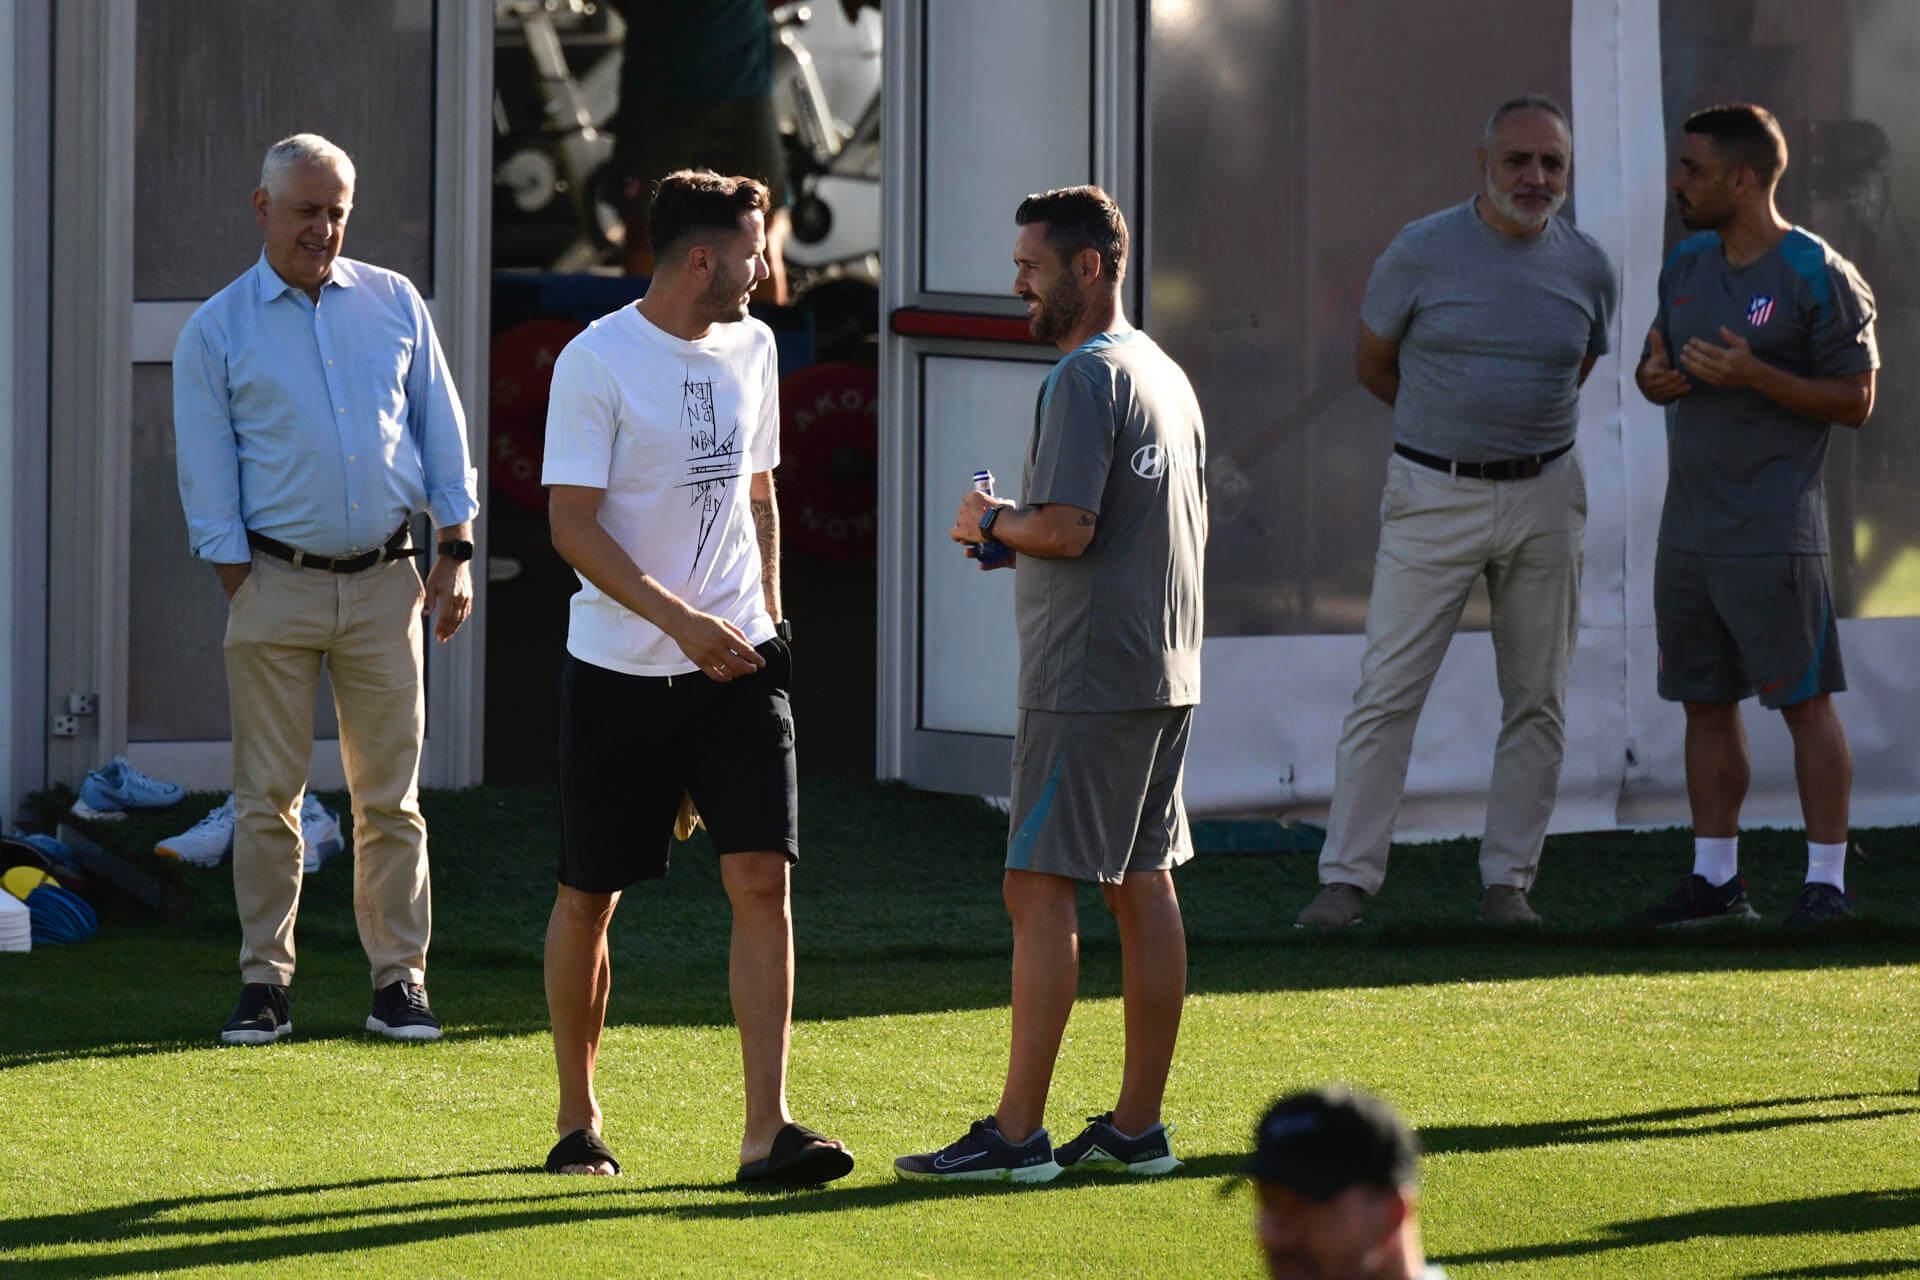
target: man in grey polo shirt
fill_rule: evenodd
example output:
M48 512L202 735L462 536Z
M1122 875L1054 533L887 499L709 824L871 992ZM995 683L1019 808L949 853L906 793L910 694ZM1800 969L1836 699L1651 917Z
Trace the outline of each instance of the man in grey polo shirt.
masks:
M1534 879L1564 755L1564 688L1577 631L1586 495L1575 439L1579 386L1608 346L1618 281L1598 244L1557 215L1570 174L1571 134L1563 112L1550 99L1529 95L1502 103L1488 120L1478 157L1485 189L1470 201L1405 226L1375 265L1363 303L1356 358L1359 381L1394 409L1395 446L1388 464L1361 679L1339 746L1327 839L1319 863L1320 892L1297 917L1302 927L1336 928L1360 921L1365 897L1381 886L1418 717L1475 579L1487 580L1502 715L1482 844L1480 920L1497 924L1538 924L1526 894Z
M1818 237L1784 221L1773 195L1788 158L1784 135L1766 109L1739 103L1689 116L1673 184L1683 224L1701 233L1677 245L1659 276L1658 308L1635 379L1650 402L1674 405L1668 432L1669 474L1654 575L1659 695L1685 704L1685 769L1695 834L1695 868L1669 896L1632 919L1660 927L1756 917L1737 871L1737 823L1750 776L1740 701L1757 693L1762 706L1780 710L1791 734L1809 847L1808 875L1787 922L1804 925L1853 913L1843 882L1852 768L1847 740L1830 695L1846 688L1827 577L1823 474L1832 423L1860 428L1872 411L1878 360L1873 296L1854 266Z
M950 534L970 551L1017 554L1015 601L1021 654L1009 845L1003 889L1014 932L1011 1053L1003 1092L996 1110L947 1147L895 1161L903 1178L1047 1181L1071 1165L1113 1164L1140 1176L1177 1169L1160 1111L1185 996L1185 933L1170 870L1193 856L1180 789L1193 705L1199 701L1206 507L1203 428L1197 401L1184 373L1150 338L1127 323L1119 301L1129 239L1121 211L1100 188L1076 187L1030 197L1017 209L1016 292L1027 301L1031 330L1066 353L1040 391L1019 505L970 491ZM1042 1125L1054 1066L1077 986L1077 885L1098 882L1118 925L1123 954L1126 1054L1117 1104L1056 1150Z

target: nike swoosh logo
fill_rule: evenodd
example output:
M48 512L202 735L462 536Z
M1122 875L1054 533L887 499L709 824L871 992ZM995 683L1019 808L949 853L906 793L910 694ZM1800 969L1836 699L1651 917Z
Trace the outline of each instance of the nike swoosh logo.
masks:
M1785 686L1788 682L1785 678L1772 684L1763 686L1761 690L1762 694L1769 694Z
M935 1157L931 1165L937 1170L945 1170L955 1168L985 1156L988 1152L982 1151L954 1159L947 1158L944 1153Z
M1686 295L1675 298L1675 305L1681 305L1692 302L1696 295Z

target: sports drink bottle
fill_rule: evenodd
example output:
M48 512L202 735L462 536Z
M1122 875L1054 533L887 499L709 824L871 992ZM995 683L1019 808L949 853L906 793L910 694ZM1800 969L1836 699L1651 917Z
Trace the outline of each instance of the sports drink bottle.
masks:
M1014 554L1012 549L997 541L990 538L985 542L976 546L974 550L974 556L981 570L990 570L1010 562ZM989 496L994 496L994 477L990 470L976 470L972 477L975 490Z

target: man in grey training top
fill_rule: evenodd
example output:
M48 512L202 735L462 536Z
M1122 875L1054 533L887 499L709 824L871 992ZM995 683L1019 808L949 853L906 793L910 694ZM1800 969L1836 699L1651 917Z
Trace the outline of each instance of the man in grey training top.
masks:
M1180 789L1193 706L1199 701L1206 510L1203 427L1197 401L1184 373L1150 338L1127 323L1119 300L1129 240L1122 213L1103 190L1079 186L1029 197L1016 211L1015 291L1027 302L1031 332L1067 353L1046 377L1038 401L1019 505L969 491L950 534L955 541L1018 555L1014 600L1020 641L1019 715L1013 757L1011 829L1003 889L1014 932L1011 1053L1004 1089L995 1112L943 1149L895 1161L903 1178L1047 1180L1074 1164L1115 1164L1136 1175L1177 1169L1160 1111L1184 1000L1187 951L1171 869L1193 856ZM1044 1105L1077 985L1077 885L1098 882L1119 925L1127 1048L1117 1104L1056 1150L1043 1124Z
M1339 745L1328 835L1319 863L1320 892L1297 917L1299 926L1337 928L1360 920L1364 897L1380 888L1418 716L1475 578L1487 580L1502 714L1481 851L1481 920L1498 924L1538 924L1528 899L1556 792L1564 748L1565 683L1577 632L1586 499L1582 467L1574 447L1580 385L1608 345L1618 286L1611 266L1594 240L1558 216L1570 174L1571 134L1564 114L1551 100L1533 95L1504 102L1492 113L1477 155L1485 189L1470 201L1405 226L1375 265L1363 302L1355 364L1360 382L1394 409L1394 453L1388 463L1361 678Z
M1757 692L1762 706L1780 710L1791 734L1809 847L1808 876L1787 922L1802 925L1853 913L1844 883L1851 777L1848 742L1830 695L1846 688L1827 577L1823 471L1832 424L1861 427L1872 411L1878 360L1874 298L1854 266L1821 239L1781 218L1773 194L1788 157L1784 137L1770 112L1744 104L1711 108L1688 117L1673 185L1682 222L1700 233L1676 246L1660 274L1657 311L1635 379L1647 400L1674 405L1668 432L1669 475L1654 576L1659 695L1686 707L1685 763L1695 836L1695 868L1668 897L1633 918L1638 924L1673 925L1755 917L1737 870L1737 822L1749 780L1748 746L1738 704Z

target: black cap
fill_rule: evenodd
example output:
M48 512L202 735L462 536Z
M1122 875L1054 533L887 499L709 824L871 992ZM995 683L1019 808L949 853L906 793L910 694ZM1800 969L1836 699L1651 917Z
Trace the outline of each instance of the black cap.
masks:
M1241 1171L1245 1177L1282 1186L1312 1200L1325 1201L1358 1184L1392 1188L1416 1183L1420 1149L1415 1135L1386 1102L1368 1095L1337 1086L1289 1095L1272 1105L1255 1131L1255 1150Z

